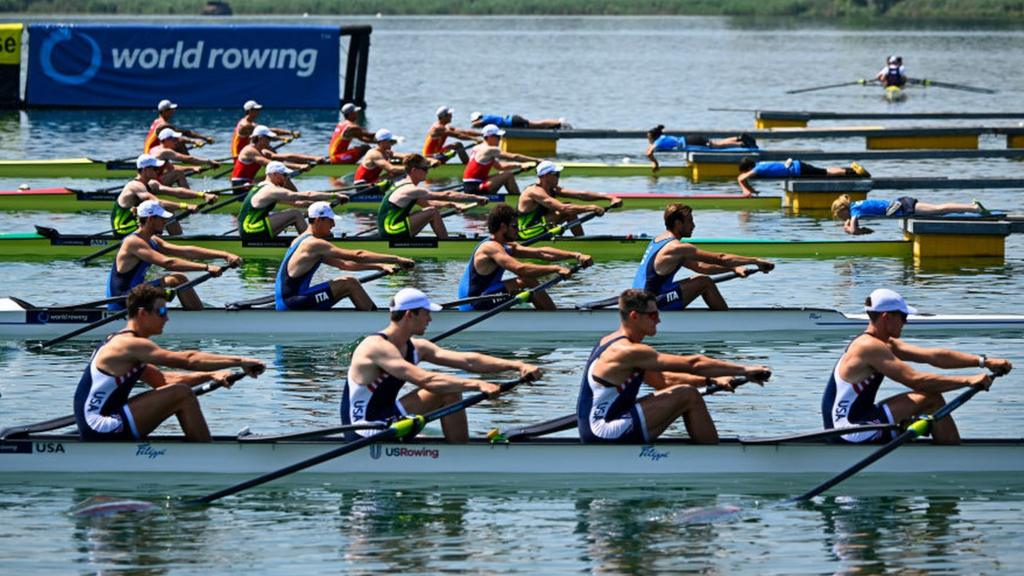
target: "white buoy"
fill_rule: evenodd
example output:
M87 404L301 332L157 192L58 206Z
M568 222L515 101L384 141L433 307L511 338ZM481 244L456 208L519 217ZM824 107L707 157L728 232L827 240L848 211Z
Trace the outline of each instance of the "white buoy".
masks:
M631 158L627 156L628 157L623 157L622 162L624 164L628 164L631 162Z

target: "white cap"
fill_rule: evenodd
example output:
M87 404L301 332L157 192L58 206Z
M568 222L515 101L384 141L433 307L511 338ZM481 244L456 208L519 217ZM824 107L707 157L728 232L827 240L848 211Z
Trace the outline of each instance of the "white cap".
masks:
M443 116L453 115L455 110L453 108L446 106L440 106L436 111L436 115L439 119Z
M284 163L277 161L273 161L268 164L265 170L265 174L280 174L289 175L293 173L294 171L288 168Z
M262 109L263 106L254 100L247 100L243 106L243 110L247 112L254 109Z
M342 105L341 112L344 116L352 113L361 111L363 109L351 103L346 103L348 104Z
M251 134L251 138L262 137L267 137L269 138L275 135L273 131L268 127L264 125L257 125L253 130Z
M381 128L375 133L374 138L375 142L379 142L390 141L394 142L397 141L391 131L385 128Z
M308 207L307 214L308 219L323 218L329 218L334 219L335 215L329 203L325 201L318 201L313 203Z
M865 306L865 311L870 312L887 312L898 311L907 314L915 314L919 311L915 308L907 305L902 296L896 292L889 289L881 288L873 291L869 296L870 306Z
M488 124L482 129L482 133L483 137L498 136L503 136L506 132L494 124Z
M179 106L166 98L158 103L158 111L164 111L170 109L175 109Z
M180 138L182 135L182 133L178 132L171 128L165 128L160 131L157 138L161 141L172 138Z
M137 209L137 216L140 218L154 216L167 219L171 218L173 214L165 209L163 207L157 200L147 200L140 204Z
M546 160L539 163L536 168L537 177L541 177L551 173L559 173L563 170L563 166L558 165L551 161Z
M425 308L431 311L438 311L443 310L441 306L431 302L425 293L415 288L408 287L400 290L392 297L389 308L390 312L421 309Z
M164 165L165 161L159 159L149 154L142 154L137 157L136 163L137 169L151 168L158 168Z
M471 121L475 121L479 119L483 116L481 112L476 111L471 113L470 118Z

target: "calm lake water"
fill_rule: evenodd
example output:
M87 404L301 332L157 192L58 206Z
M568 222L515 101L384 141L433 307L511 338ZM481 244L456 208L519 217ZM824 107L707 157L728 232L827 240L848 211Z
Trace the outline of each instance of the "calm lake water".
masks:
M804 507L779 503L813 484L790 481L768 489L725 478L707 485L662 485L642 478L623 487L588 486L588 479L554 486L498 478L476 484L395 479L353 483L345 479L271 485L208 507L84 521L67 513L77 503L95 494L174 498L202 493L211 486L196 479L153 485L122 479L111 484L51 478L0 480L0 571L11 574L97 573L182 574L221 572L276 573L656 573L1016 573L1024 560L1024 488L1018 483L997 487L930 477L879 490L864 482L844 486ZM399 150L417 150L436 106L454 105L459 125L475 110L540 118L566 116L579 127L637 129L661 122L673 128L752 128L752 113L708 110L722 108L884 111L1018 111L1024 33L1014 31L848 30L774 23L754 26L718 18L352 18L328 22L374 25L368 96L370 124L406 137ZM1006 263L964 262L924 270L897 259L785 260L774 273L723 284L724 296L736 306L825 306L854 312L876 286L895 287L923 311L939 313L1022 313L1022 240L1009 238ZM202 399L214 433L293 431L335 424L343 374L354 343L163 339L165 345L256 356L269 362L267 375ZM821 390L846 338L793 336L772 341L716 338L697 343L659 339L664 350L771 365L776 375L765 388L741 388L736 395L710 398L709 405L723 435L768 436L817 429ZM78 156L117 158L136 155L152 115L151 111L0 111L0 159ZM570 411L592 340L457 337L452 347L526 359L544 366L549 377L497 404L484 403L470 412L471 431L536 422ZM0 427L69 413L73 391L94 343L71 342L39 355L10 340L0 343ZM102 297L107 267L54 263L0 263L0 292L41 304L77 302ZM868 77L891 52L902 53L912 76L973 85L999 79L995 96L929 89L894 109L874 89L857 87L789 96L786 89ZM842 238L835 222L772 212L708 212L698 212L696 236ZM963 436L1022 437L1024 392L1015 373L956 413ZM883 176L1022 177L1019 161L873 162L871 172ZM598 264L555 290L556 302L570 304L606 296L630 284L634 263ZM422 262L415 272L368 286L378 303L405 284L418 284L440 300L453 299L463 262ZM274 263L250 262L240 272L203 285L200 295L211 304L259 296L273 290ZM734 183L691 184L679 178L567 179L565 185L602 191L711 193L735 191ZM295 151L322 154L337 117L332 111L266 110L268 124L302 129ZM0 233L24 231L41 222L67 231L94 232L107 227L106 214L2 214ZM918 342L1022 360L1020 336L953 334ZM643 141L571 141L561 147L564 158L642 162ZM221 137L202 154L224 157L237 111L180 110L178 122ZM982 200L987 206L1021 211L1018 191L917 191L915 195L928 202ZM658 233L658 213L629 211L595 221L591 233ZM861 149L861 140L767 143L774 148ZM232 217L217 215L188 221L189 231L218 233L234 226ZM119 183L54 179L25 183L95 188ZM366 226L366 218L345 214L337 229L349 231ZM481 231L479 217L451 221L454 230ZM876 237L899 238L894 225L883 225ZM327 187L327 179L309 178L303 188ZM15 188L21 180L0 179L0 189ZM994 138L983 138L983 147L1005 146ZM778 185L765 185L762 194L780 193Z

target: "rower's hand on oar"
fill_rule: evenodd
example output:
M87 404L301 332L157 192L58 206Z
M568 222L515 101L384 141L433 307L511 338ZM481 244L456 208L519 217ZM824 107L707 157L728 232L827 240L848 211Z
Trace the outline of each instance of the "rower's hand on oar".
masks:
M489 202L489 198L485 196L481 196L476 200L475 205L480 206L484 206L488 204Z
M476 202L468 202L464 203L453 203L453 206L459 213L463 213L473 208L483 204ZM486 202L487 198L483 198L485 204Z
M984 367L997 375L1001 376L1009 373L1012 369L1012 364L1009 360L1002 358L986 358L984 362Z
M521 378L526 381L531 382L537 381L543 377L543 370L539 367L531 364L523 363L519 368L520 379Z
M243 358L239 366L249 377L256 378L266 370L266 365L261 360L250 358Z
M763 273L767 273L773 270L775 266L774 262L759 260L756 265L757 265L757 269Z
M734 377L730 376L718 376L710 379L712 384L718 389L735 394L735 389L738 384L734 384Z
M209 193L203 193L204 204L211 204L216 202L219 197L217 194Z
M593 257L589 255L581 253L576 253L575 258L579 265L585 268L593 265ZM563 274L564 277L567 274Z
M991 373L987 372L973 376L968 377L969 387L978 387L985 391L989 390L992 384L993 380Z
M220 370L222 371L213 372L210 376L210 380L226 388L231 388L235 380L231 378L233 372L229 370Z
M768 380L769 380L772 374L771 369L765 366L758 365L756 366L747 366L744 370L744 376L750 381L762 385Z
M335 193L335 199L333 203L337 206L343 205L349 203L350 199L348 195L343 193Z
M607 209L609 210L621 207L623 204L623 199L616 197L612 197L611 202Z
M241 264L243 261L242 257L238 255L232 253L228 253L228 255L224 258L227 263L229 267L235 267Z
M215 265L207 265L207 271L214 277L220 277L223 273L226 268L225 266Z
M409 258L399 257L398 266L406 270L413 269L415 266L415 261Z
M491 399L497 398L501 393L501 387L500 385L480 380L473 381L477 386L477 388L480 392L486 394Z

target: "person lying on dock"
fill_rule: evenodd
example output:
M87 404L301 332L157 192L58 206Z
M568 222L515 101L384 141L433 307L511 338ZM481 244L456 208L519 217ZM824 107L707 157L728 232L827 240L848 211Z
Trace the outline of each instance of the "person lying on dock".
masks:
M230 264L241 260L239 256L229 252L193 246L179 246L161 239L167 222L173 215L154 200L148 200L139 205L137 211L139 229L123 239L110 269L106 295L110 297L126 295L135 287L146 283L146 274L152 264L176 273L164 276L147 283L154 286L167 287L179 286L188 282L188 278L179 272L199 271L212 273L219 277L225 267L200 263L192 260L208 260L221 259ZM186 290L178 290L177 296L183 308L191 310L202 310L203 304L193 287ZM126 307L122 302L108 303L109 310L121 310Z
M327 156L333 164L356 164L370 149L370 143L374 142L374 134L365 129L359 122L359 112L363 109L349 103L341 107L342 120L335 126L329 145ZM357 146L352 145L353 140L359 140L365 143Z
M472 194L496 194L503 186L508 194L518 195L520 192L515 179L515 169L523 169L526 163L541 163L540 159L525 155L502 152L499 145L505 131L490 123L482 129L483 142L475 146L469 155L469 160L463 172L463 191ZM498 174L491 175L494 168L499 170Z
M868 328L850 343L835 365L825 389L821 405L824 428L829 429L874 424L899 424L921 415L933 413L945 405L942 393L970 386L981 386L987 389L993 383L989 372L1007 373L1013 368L1009 360L939 348L926 348L906 343L900 337L909 315L918 313L896 291L882 288L874 290L864 302L869 321ZM931 434L935 444L957 444L960 439L956 425L950 416L933 423ZM870 430L843 435L840 440L853 443L887 442L900 433L896 430ZM910 363L925 364L944 369L969 368L977 367L987 371L970 375L946 375L916 370ZM876 402L876 395L886 376L912 390Z
M518 237L522 240L528 240L545 233L550 228L556 225L572 221L584 213L595 212L602 216L607 208L594 204L565 203L560 201L556 197L589 201L605 201L609 203L608 210L622 205L622 200L612 195L562 188L559 184L560 173L563 168L551 161L544 161L536 166L538 181L524 189L518 201ZM576 225L570 229L574 236L582 236L584 232L582 225Z
M448 233L440 209L454 208L461 212L473 207L486 205L488 201L486 197L452 191L434 191L423 184L430 168L428 161L421 154L411 154L405 160L406 178L394 184L383 196L377 214L377 227L381 237L389 240L413 238L429 223L437 239L448 239ZM419 211L412 211L417 207L421 207Z
M660 167L655 152L674 152L685 151L689 148L695 147L711 149L730 148L737 148L758 149L757 141L748 134L744 133L734 137L712 140L700 135L683 135L678 137L664 134L664 125L658 125L647 131L647 139L649 143L645 156L652 161L652 170L657 172Z
M162 348L149 339L162 333L168 318L166 292L155 286L144 284L132 289L127 296L128 319L125 329L108 336L93 354L79 381L74 397L74 414L80 438L87 441L142 441L166 419L175 415L187 442L210 442L211 435L192 387L212 380L230 388L230 367L239 367L248 375L255 378L265 370L264 362L252 358L219 355L196 350L174 351ZM152 390L129 399L131 391L139 380L151 386ZM191 372L162 372L157 366L181 369Z
M195 165L205 165L215 168L221 165L218 161L211 159L205 159L194 156L187 152L183 153L178 151L178 142L183 134L170 128L165 128L159 134L159 145L152 147L149 154L158 159L166 162L163 166L159 176L160 181L167 185L189 188L187 175L200 169ZM177 168L174 163L189 164L190 168Z
M585 267L593 263L592 256L577 252L570 252L550 247L537 248L521 246L514 241L518 239L517 230L517 214L513 208L505 204L496 204L488 214L487 225L491 236L478 244L467 264L459 285L458 299L495 294L514 295L524 290L538 285L537 278L550 274L560 274L566 277L571 273L570 269L560 265L545 265L522 262L518 258L536 259L552 262L574 260ZM531 292L531 302L535 308L542 310L555 310L555 305L546 291ZM460 311L483 310L495 307L502 302L485 300L459 306ZM514 274L513 278L503 279L503 275L506 270Z
M348 201L347 194L311 191L299 192L289 176L294 172L281 162L273 161L266 166L264 181L253 187L242 201L238 216L239 233L243 240L267 240L275 237L287 228L294 226L299 235L306 231L307 225L302 210L287 210L276 212L274 210L279 202L302 208L308 207L312 202L327 200L343 204Z
M849 167L837 167L819 168L808 163L790 158L783 162L777 161L756 161L751 158L747 157L742 159L739 165L740 174L737 179L739 186L744 192L743 196L748 197L758 193L749 180L757 178L784 179L809 178L826 178L849 177L871 178L870 173L859 164L855 162L851 162Z
M413 337L423 335L431 321L431 312L441 311L441 306L431 302L423 292L413 288L404 288L396 293L389 303L390 322L384 329L363 339L353 352L346 377L341 404L341 420L344 425L374 423L385 426L390 422L414 414L423 414L460 401L463 392L478 391L496 396L501 389L498 385L481 380L427 370L418 364L425 362L483 375L515 370L524 379L537 380L542 376L541 368L518 360L507 360L480 353L447 350L428 340ZM469 441L467 411L461 410L440 420L446 442L465 443ZM349 433L351 439L378 432L371 429ZM400 392L407 382L417 388L399 398Z
M889 56L886 61L886 66L881 69L876 75L875 79L880 82L884 87L893 86L901 88L906 85L908 79L905 68L903 65L902 57L898 56Z
M695 245L682 241L691 236L695 227L692 210L689 206L675 203L666 207L663 215L666 231L652 240L645 252L635 275L632 287L649 291L658 296L658 310L682 310L698 297L702 298L710 310L728 310L728 305L715 284L708 275L735 271L741 278L749 274L748 266L756 265L760 271L767 273L774 269L774 263L766 260L723 253L713 253L698 249ZM684 280L675 280L675 274L684 267L698 273Z
M471 130L460 129L451 125L453 119L454 109L447 106L440 106L436 112L436 121L429 127L421 154L425 157L434 159L443 164L447 162L457 155L464 165L469 161L468 154L463 143L458 141L446 144L446 139L450 137L459 140L471 141L477 143L481 141L481 133Z
M198 146L215 142L213 138L188 129L180 128L173 124L173 117L176 113L178 105L166 99L158 102L158 117L152 122L144 142L143 153L152 154L151 149L160 144L159 137L160 132L168 128L174 131L182 133L183 137L176 143L176 151L187 154L188 150L186 143Z
M249 188L242 188L252 185L259 170L266 167L273 161L282 162L290 169L297 170L304 168L309 164L325 163L328 158L296 153L280 153L273 150L271 146L271 140L276 138L275 132L269 127L261 125L252 130L250 141L240 150L235 159L230 181L232 187L239 188L233 193L238 194L247 192Z
M258 120L263 106L254 100L248 100L243 105L244 115L236 124L231 141L231 156L237 158L243 149L250 143L253 132L259 125ZM273 139L294 138L298 136L300 132L281 128L268 128Z
M544 129L572 129L572 125L567 122L565 118L551 119L531 120L519 115L500 115L484 114L480 112L472 112L470 118L472 127L479 129L491 124L495 125L501 128L521 128Z
M957 213L971 213L985 216L991 213L976 200L969 204L946 203L942 204L928 204L911 197L900 197L894 200L873 198L852 202L849 195L843 194L832 203L831 210L834 219L844 221L843 230L849 234L856 235L873 233L872 229L860 225L860 219L864 217L888 217L899 218L915 216L939 216Z
M655 293L638 289L627 289L619 297L620 328L600 339L590 354L584 369L577 404L577 423L581 441L585 444L610 443L650 444L682 417L691 442L698 444L717 444L719 439L715 424L697 387L715 384L729 391L733 390L731 376L744 376L754 382L762 383L771 377L770 368L758 365L742 365L699 355L678 355L661 353L643 342L645 338L655 336L660 319ZM654 389L653 393L638 399L640 388L645 383Z
M377 310L376 306L357 278L350 276L343 276L315 285L310 285L320 266L325 263L342 271L371 270L380 270L390 273L397 267L412 268L415 264L413 260L398 256L377 253L366 250L350 250L337 247L330 242L336 217L329 203L320 201L311 204L307 210L308 230L293 241L286 253L277 273L275 285L275 310L328 310L343 298L349 298L357 310Z
M156 194L166 195L184 199L197 199L207 202L215 201L218 196L188 189L164 185L158 179L159 170L167 163L148 154L141 154L136 161L138 175L126 184L115 200L111 212L111 226L115 239L127 236L138 229L138 223L135 211L141 203L149 200L158 202L165 210L172 211L179 209L188 209L194 212L201 208L201 204L178 203L159 199ZM169 235L179 235L183 232L180 223L173 221L167 223L165 230Z

